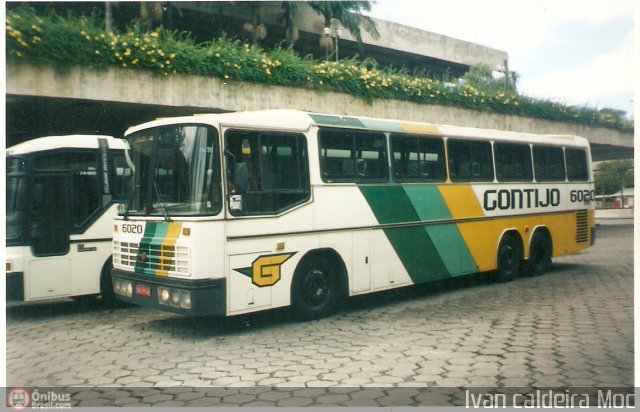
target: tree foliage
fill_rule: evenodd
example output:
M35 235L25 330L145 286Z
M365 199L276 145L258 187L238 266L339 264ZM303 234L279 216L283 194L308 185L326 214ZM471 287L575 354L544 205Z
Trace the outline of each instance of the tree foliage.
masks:
M619 191L624 187L634 187L634 177L633 173L634 167L632 160L614 160L600 163L595 174L595 185L596 193L599 195L605 194L606 195L615 193Z

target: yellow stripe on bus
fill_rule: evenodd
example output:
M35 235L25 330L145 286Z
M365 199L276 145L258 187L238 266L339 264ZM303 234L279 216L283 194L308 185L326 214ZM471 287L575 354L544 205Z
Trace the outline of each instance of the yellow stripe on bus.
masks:
M167 277L169 272L166 268L172 265L175 266L175 245L180 235L182 227L182 223L178 222L170 222L162 244L159 258L160 262L160 269L155 269L155 275Z
M433 125L412 123L408 123L400 122L399 124L401 129L406 133L421 134L432 136L440 136L439 128Z

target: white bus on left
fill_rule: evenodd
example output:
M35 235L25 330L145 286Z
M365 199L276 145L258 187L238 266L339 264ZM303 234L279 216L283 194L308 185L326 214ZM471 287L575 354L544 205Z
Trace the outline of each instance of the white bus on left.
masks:
M70 135L36 138L6 149L6 300L26 302L58 298L100 295L106 302L114 297L110 278L112 247L112 222L117 213L117 205L130 191L131 171L125 159L126 142L110 136L90 135Z

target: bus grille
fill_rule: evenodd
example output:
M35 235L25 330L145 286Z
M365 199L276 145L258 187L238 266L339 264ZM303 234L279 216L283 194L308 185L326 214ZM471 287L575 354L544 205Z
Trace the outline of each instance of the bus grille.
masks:
M576 243L581 243L588 242L589 239L588 210L580 210L576 212Z
M189 275L189 257L188 248L183 246L154 245L150 245L144 251L140 250L139 243L133 243L114 241L114 254L113 256L114 266L122 268L135 268L146 273L155 273L157 271L172 272L181 275ZM144 254L144 258L140 257Z

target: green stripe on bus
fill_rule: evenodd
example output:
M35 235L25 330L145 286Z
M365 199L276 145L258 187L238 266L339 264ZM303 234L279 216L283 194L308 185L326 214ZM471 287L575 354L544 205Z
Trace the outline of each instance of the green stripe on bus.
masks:
M364 124L360 120L356 118L344 116L337 116L317 114L309 114L315 123L321 126L336 126L364 128Z
M426 229L429 236L432 240L440 256L443 260L450 274L454 276L460 274L473 273L477 271L477 266L456 225L451 223L443 225L431 226ZM443 220L453 218L437 186L433 185L405 185L404 188L421 221Z
M392 121L374 119L364 118L360 119L367 129L376 130L381 130L389 132L404 132L401 126L398 122Z
M449 272L431 238L424 227L399 227L385 229L384 232L409 275L414 283L418 283L450 276ZM418 215L411 201L401 186L360 186L360 189L380 224L408 222L414 222L420 220Z
M385 234L412 279L416 283L478 271L477 267L464 241L455 224L433 225L435 226L394 228L384 229ZM417 185L399 186L361 186L360 189L380 224L451 219L451 215L437 187L430 185Z
M168 224L153 222L147 222L144 233L141 239L136 260L136 264L135 271L153 275L156 271L146 266L149 266L149 259L151 258L150 247L151 245L156 244L161 245L168 229ZM142 253L144 253L146 257L144 261L140 258Z

